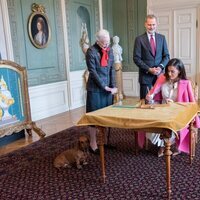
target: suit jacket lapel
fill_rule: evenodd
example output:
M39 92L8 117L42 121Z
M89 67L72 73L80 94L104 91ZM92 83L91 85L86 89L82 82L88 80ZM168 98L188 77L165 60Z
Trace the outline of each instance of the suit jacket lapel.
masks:
M144 36L144 43L146 47L150 52L152 55L153 56L150 43L148 37L147 33L145 33Z

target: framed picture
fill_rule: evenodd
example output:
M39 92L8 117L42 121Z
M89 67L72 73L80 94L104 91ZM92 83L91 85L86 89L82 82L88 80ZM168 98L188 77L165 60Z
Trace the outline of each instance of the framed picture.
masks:
M29 37L33 45L37 48L45 48L48 44L50 40L51 36L51 32L48 19L45 13L44 7L40 5L34 4L33 3L32 8L33 11L29 18L28 23L28 31Z
M4 60L0 60L0 137L12 134L15 132L18 132L24 129L31 135L33 129L37 133L42 137L45 136L44 132L36 126L36 125L31 119L31 115L29 98L28 91L27 78L26 69L15 63L11 61Z

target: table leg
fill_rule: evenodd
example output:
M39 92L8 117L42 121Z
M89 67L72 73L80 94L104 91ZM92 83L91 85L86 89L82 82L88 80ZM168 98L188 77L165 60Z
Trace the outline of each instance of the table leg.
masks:
M163 136L165 143L165 150L164 154L165 152L166 166L166 178L167 188L167 192L168 198L170 198L171 192L171 157L172 153L170 149L171 147L170 136L171 138L171 132L170 130L166 130L163 134Z
M97 127L98 129L98 133L97 135L99 144L100 154L101 165L102 171L102 175L103 181L105 184L105 177L106 179L105 170L105 165L104 150L104 146L105 132L105 128L101 127Z
M194 127L194 120L189 124L189 128L190 140L190 163L191 165L194 158L195 154L195 148L196 144L195 137L196 131Z
M135 136L135 155L138 155L138 132L137 131L133 131Z

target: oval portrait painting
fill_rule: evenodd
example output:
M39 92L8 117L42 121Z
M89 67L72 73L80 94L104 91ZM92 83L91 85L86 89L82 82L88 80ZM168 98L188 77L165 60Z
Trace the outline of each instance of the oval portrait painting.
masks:
M37 48L45 48L49 42L51 33L50 30L49 23L47 18L45 14L39 12L36 12L32 13L29 19L28 27L29 35L31 41L33 45Z

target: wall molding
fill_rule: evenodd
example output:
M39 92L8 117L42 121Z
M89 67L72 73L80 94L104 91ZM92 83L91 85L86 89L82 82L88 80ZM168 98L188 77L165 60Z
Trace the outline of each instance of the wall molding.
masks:
M61 82L60 82L31 87L29 87L29 95L31 108L31 112L32 120L36 121L45 118L64 112L69 110L68 100L68 96L67 87L68 83L67 81L63 81Z
M123 72L123 88L125 96L139 97L139 88L138 77L139 73L137 72Z
M11 34L10 25L9 16L8 11L7 0L1 0L0 3L0 28L1 40L0 47L2 58L6 60L6 59L9 60L14 61L14 57L13 50Z
M164 9L171 9L182 8L187 7L187 8L191 7L195 7L199 5L200 4L200 0L189 0L191 1L185 0L170 0L166 1L156 0L148 0L147 3L147 8L151 10L151 9L155 9L159 8Z
M86 92L84 80L83 76L84 72L84 70L82 70L78 71L70 72L70 97L69 101L71 102L70 109L71 110L85 105L86 101Z

